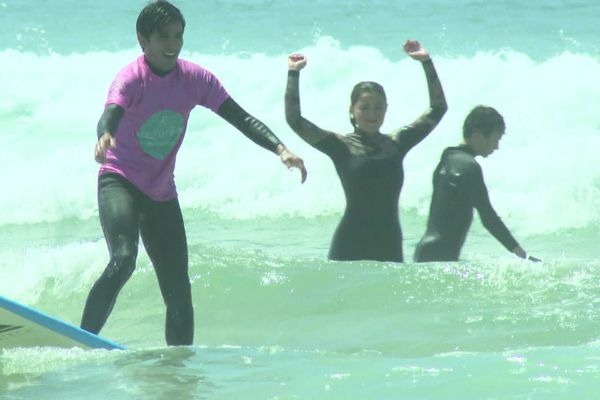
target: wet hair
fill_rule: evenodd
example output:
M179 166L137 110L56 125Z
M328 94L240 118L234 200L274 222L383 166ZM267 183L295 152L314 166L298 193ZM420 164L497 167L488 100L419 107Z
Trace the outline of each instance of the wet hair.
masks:
M161 29L168 24L174 21L178 21L181 22L183 28L185 28L185 20L179 9L166 0L157 0L147 5L139 14L136 24L136 31L148 40L151 34Z
M362 81L355 85L351 93L351 108L355 105L359 98L363 93L372 93L379 94L387 103L386 95L383 86L376 82L368 81ZM356 123L354 118L351 114L350 119L351 124L356 128Z
M494 131L501 131L503 134L505 130L505 124L502 115L495 109L491 107L479 105L474 108L471 111L467 116L463 125L463 137L468 138L476 131L481 132L486 138L491 136Z

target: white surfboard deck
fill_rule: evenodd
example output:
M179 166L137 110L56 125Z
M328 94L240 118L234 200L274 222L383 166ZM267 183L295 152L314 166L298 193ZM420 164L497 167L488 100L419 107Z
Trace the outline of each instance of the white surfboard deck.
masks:
M98 336L24 305L0 296L0 348L37 347L60 347L67 348L78 347L86 349L124 349L124 347Z

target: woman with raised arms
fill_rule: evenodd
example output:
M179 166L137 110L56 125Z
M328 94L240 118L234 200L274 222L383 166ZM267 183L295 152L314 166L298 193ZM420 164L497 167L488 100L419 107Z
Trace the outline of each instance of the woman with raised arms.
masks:
M410 124L387 134L380 133L387 108L386 96L382 86L374 82L360 82L353 88L349 111L353 132L343 135L322 129L306 119L301 114L299 94L299 73L307 64L307 57L301 54L293 54L288 57L288 78L285 99L286 120L292 129L305 141L332 159L344 190L346 201L346 209L333 237L328 257L333 260L352 260L403 261L402 236L398 211L399 195L404 181L403 160L409 150L425 138L439 122L447 109L444 93L429 53L416 41L408 40L404 45L405 52L412 58L422 63L428 84L430 106L420 117Z

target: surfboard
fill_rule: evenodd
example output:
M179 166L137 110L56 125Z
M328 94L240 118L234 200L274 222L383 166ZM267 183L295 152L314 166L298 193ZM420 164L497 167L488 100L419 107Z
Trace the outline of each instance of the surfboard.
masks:
M34 309L4 297L0 296L0 348L35 347L60 347L67 348L78 347L86 349L125 349L120 345L115 343Z

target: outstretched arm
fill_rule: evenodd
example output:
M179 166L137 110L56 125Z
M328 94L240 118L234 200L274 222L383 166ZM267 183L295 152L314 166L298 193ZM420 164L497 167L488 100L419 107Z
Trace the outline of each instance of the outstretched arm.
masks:
M300 70L306 66L307 59L304 55L298 54L293 54L288 57L288 77L285 95L285 114L288 125L304 140L309 144L314 145L334 134L333 133L322 129L306 119L301 114L299 91L299 82Z
M108 104L105 108L103 113L97 125L97 134L98 140L95 146L95 160L99 163L104 163L106 156L106 152L108 149L116 146L116 142L115 137L119 123L124 113L123 108L116 104Z
M483 180L483 176L479 167L477 167L468 183L470 190L470 194L471 200L474 206L478 211L483 225L491 234L511 252L521 258L536 262L541 261L535 257L528 255L513 237L508 229L499 217L493 208L490 201L486 186Z
M435 127L440 121L447 110L447 105L442 86L433 63L427 50L422 47L418 41L414 41L408 40L404 46L405 52L412 58L422 63L427 81L430 103L430 107L416 120L411 124L392 133L392 138L398 142L400 146L408 150L424 139Z
M282 162L289 168L298 168L301 172L303 183L306 179L307 173L302 160L287 149L269 128L263 123L248 113L237 103L230 97L218 108L217 114L235 127L246 136L258 145L279 155Z

